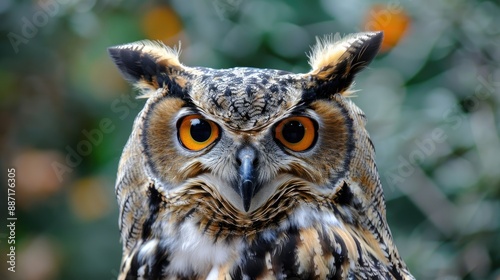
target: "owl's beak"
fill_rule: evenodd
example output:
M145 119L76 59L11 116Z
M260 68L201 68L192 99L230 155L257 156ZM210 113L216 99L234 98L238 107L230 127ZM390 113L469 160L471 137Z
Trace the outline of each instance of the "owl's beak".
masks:
M239 172L240 178L237 191L241 197L243 201L244 210L247 212L250 209L251 201L258 188L256 169L257 161L257 151L253 147L249 146L245 146L237 152L237 162L239 166Z

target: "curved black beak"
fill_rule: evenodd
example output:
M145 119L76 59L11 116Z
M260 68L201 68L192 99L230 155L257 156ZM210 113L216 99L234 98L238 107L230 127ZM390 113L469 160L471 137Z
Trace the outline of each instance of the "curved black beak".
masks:
M259 188L257 181L257 175L256 171L257 163L257 151L253 147L249 146L245 146L237 152L237 163L239 166L239 173L240 179L238 183L238 189L237 191L243 200L243 204L245 211L249 210L253 196Z

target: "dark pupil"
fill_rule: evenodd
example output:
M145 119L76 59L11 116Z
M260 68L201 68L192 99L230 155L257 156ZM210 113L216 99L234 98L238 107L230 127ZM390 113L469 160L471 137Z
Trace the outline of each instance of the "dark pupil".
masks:
M282 132L283 138L290 143L296 143L300 142L303 138L305 133L305 129L303 125L298 121L293 121L287 122L284 126Z
M202 119L194 119L192 120L191 121L191 126L190 130L191 136L195 141L200 142L204 142L208 140L210 138L211 134L211 128L210 124L206 121Z

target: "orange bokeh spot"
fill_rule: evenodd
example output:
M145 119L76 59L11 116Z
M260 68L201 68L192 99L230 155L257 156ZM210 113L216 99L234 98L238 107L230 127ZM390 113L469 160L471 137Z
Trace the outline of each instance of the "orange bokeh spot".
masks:
M384 31L384 38L381 47L381 52L385 52L388 51L398 44L399 42L404 36L409 27L411 19L401 5L374 5L368 12L364 25L364 30L369 31Z
M54 168L54 163L64 163L64 155L57 151L47 150L41 150L29 148L21 151L14 155L12 166L15 166L17 175L15 179L16 185L16 200L20 208L28 209L29 207L45 200L57 193L63 186L63 181L58 177L57 172ZM64 173L65 171L58 171Z
M76 181L70 188L69 201L74 214L82 220L94 220L102 217L108 213L111 207L111 203L114 200L111 193L106 191L110 184L110 183L101 178L95 177L86 177Z
M150 10L146 12L142 20L142 25L143 31L148 39L166 41L171 38L178 34L182 29L182 24L176 12L169 7L165 6L159 7L154 7Z

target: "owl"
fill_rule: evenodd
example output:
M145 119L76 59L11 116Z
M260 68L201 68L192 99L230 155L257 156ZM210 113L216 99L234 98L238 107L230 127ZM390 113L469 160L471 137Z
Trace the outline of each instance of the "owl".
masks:
M110 56L125 78L141 91L141 98L147 98L144 107L135 120L131 134L121 157L115 189L119 206L119 226L124 247L119 279L414 279L395 247L387 222L383 192L376 166L374 147L365 128L366 116L349 98L354 77L377 55L383 36L381 32L353 34L342 39L330 36L317 41L309 56L310 72L298 74L280 70L248 68L214 69L202 67L188 67L179 62L179 52L158 42L144 41L109 48Z

